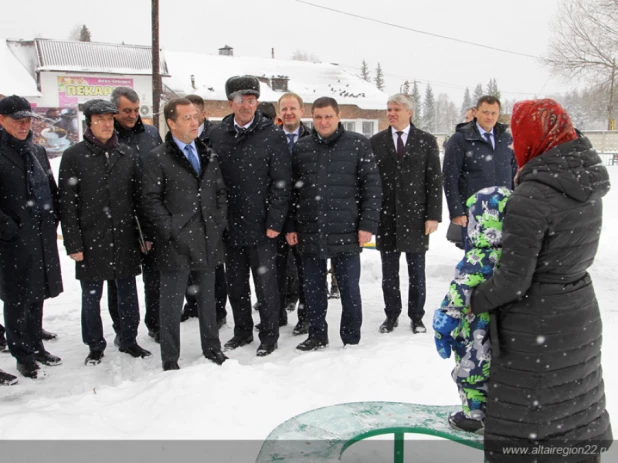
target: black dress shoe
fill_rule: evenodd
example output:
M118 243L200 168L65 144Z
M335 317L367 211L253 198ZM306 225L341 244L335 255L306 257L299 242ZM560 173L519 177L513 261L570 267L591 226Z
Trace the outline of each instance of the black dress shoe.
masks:
M183 322L189 319L190 318L197 318L198 316L197 307L198 306L194 305L185 304L183 311L181 315L181 322Z
M217 326L219 330L225 325L227 324L227 319L228 318L224 317L219 320L217 320Z
M393 332L394 328L398 326L398 318L387 317L386 319L381 325L379 329L380 333L388 333Z
M213 348L206 350L204 353L204 357L212 361L218 365L222 365L228 358L219 348Z
M178 370L180 369L178 363L173 361L165 361L167 362L163 362L163 370L165 371Z
M46 351L35 354L34 359L35 361L43 364L49 366L56 366L62 364L61 358L53 355Z
M322 349L328 346L328 339L324 340L313 338L309 338L295 348L301 351L313 351L317 350Z
M157 330L148 330L148 336L150 336L156 343L160 343L160 332Z
M253 342L253 336L252 335L245 337L233 336L228 342L224 344L224 351L233 350L239 347L249 344Z
M88 366L92 366L100 364L104 355L105 354L101 351L91 351L88 355L85 360L85 365Z
M18 381L17 377L8 373L7 373L2 370L0 370L0 385L13 385L17 383Z
M294 302L290 302L286 304L286 311L291 312L295 310L296 308L296 303Z
M45 376L40 369L37 363L33 361L28 362L17 362L17 370L25 377L35 379L40 378Z
M276 342L274 343L261 343L256 352L256 355L260 357L266 356L270 354L279 347L278 346Z
M41 339L45 341L48 341L56 339L58 337L56 333L49 332L43 329L42 328L41 335Z
M6 350L8 345L4 332L3 332L1 333L0 334L0 352L1 352Z
M422 333L426 333L426 328L422 321L423 320L412 320L411 325L411 326L413 333L417 334Z
M309 330L309 322L307 321L299 321L295 327L294 328L292 334L297 336L300 335L308 334Z
M125 349L121 348L120 347L120 352L127 353L134 357L135 358L142 358L146 357L151 356L151 352L147 351L149 350L144 349L137 344L134 344Z

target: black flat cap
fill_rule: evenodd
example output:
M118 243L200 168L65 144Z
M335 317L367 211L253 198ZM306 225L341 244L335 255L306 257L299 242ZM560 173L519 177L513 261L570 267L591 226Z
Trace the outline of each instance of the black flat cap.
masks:
M17 95L12 95L0 100L0 115L8 116L17 120L29 117L37 117L37 114L33 113L30 103L24 98Z

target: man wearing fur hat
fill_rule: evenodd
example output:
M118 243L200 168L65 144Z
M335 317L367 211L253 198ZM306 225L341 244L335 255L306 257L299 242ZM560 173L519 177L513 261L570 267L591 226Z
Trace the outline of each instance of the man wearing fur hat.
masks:
M119 143L117 134L114 129L114 115L118 112L116 106L109 101L98 99L86 102L83 110L88 127L85 132L83 141L66 150L63 154L60 166L59 181L62 204L61 217L64 242L67 253L76 263L76 278L80 281L82 289L82 341L89 346L90 351L85 361L86 365L95 365L101 362L106 345L100 314L100 302L104 281L112 282L117 287L120 330L119 350L136 358L151 356L150 352L140 347L136 341L139 322L139 309L135 276L140 273L140 251L135 219L138 198L137 183L137 156L133 150Z
M273 121L256 110L260 93L259 80L253 76L235 76L227 80L225 87L231 112L211 134L211 146L218 156L224 180L228 190L228 228L225 238L227 249L226 259L228 291L235 321L234 336L224 346L228 351L253 342L253 322L251 308L249 277L250 269L254 274L261 321L260 338L261 343L257 351L258 356L268 355L276 349L279 332L279 301L276 270L277 243L275 238L282 232L288 208L291 173L291 165L288 145L283 132L273 125Z

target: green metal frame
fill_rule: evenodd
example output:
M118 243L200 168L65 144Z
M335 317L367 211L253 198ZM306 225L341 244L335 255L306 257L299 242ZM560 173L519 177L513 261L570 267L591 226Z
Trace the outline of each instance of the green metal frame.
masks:
M394 463L404 463L404 451L405 433L430 435L450 440L476 449L483 450L483 442L473 442L453 436L453 434L443 432L423 427L397 427L391 428L376 429L356 436L344 444L341 455L350 447L361 440L381 435L394 434Z
M393 402L357 402L329 406L309 411L291 418L278 426L271 432L263 444L256 463L277 462L313 462L340 460L347 449L359 441L376 436L390 434L394 434L394 463L404 463L404 454L405 434L423 434L450 440L479 450L483 450L483 436L453 430L449 427L447 420L449 413L458 409L460 405L440 406Z

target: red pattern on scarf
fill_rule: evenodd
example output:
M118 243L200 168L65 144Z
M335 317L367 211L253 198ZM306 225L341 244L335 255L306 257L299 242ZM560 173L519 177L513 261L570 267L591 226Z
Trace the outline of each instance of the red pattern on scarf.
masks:
M516 103L513 108L511 126L514 142L515 157L520 168L524 166L530 159L542 154L559 145L579 138L569 116L562 106L552 99L540 99L538 100L527 100Z

